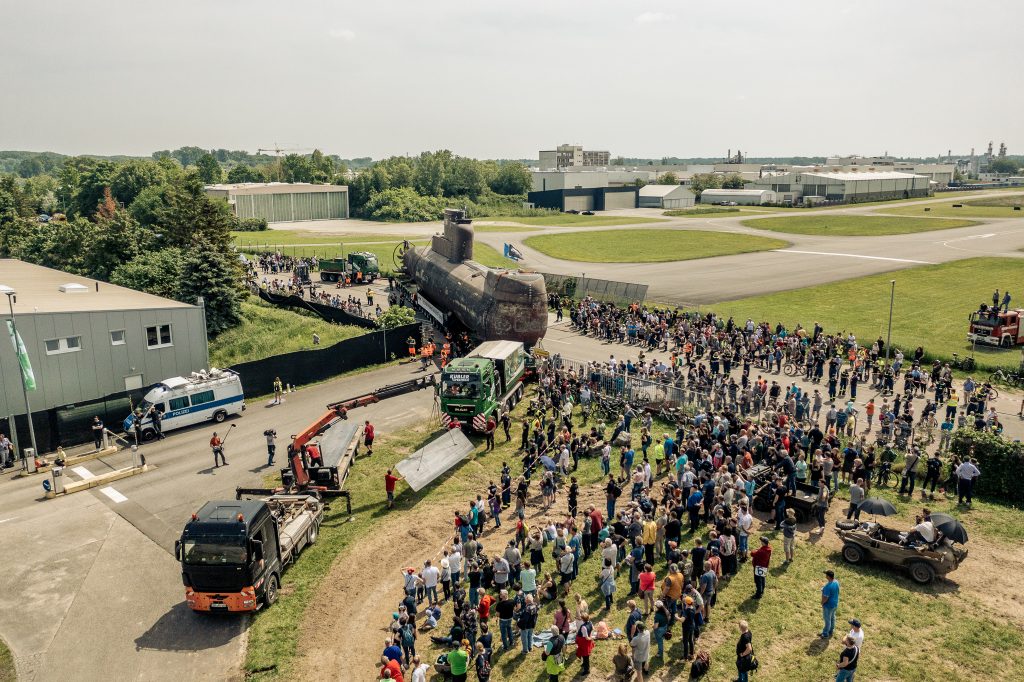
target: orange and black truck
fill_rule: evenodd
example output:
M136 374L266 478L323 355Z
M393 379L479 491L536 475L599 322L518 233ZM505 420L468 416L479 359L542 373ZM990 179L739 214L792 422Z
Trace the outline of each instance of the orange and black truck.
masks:
M316 542L324 513L324 505L317 496L280 494L263 498L207 502L186 524L180 538L175 544L176 557L181 563L186 602L196 612L250 612L275 603L279 594L282 574L304 548Z

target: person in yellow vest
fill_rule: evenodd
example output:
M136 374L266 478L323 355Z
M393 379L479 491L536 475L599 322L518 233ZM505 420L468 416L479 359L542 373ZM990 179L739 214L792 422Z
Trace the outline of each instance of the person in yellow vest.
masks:
M951 388L950 391L950 395L946 403L946 421L951 420L955 418L958 406L959 400L955 390Z

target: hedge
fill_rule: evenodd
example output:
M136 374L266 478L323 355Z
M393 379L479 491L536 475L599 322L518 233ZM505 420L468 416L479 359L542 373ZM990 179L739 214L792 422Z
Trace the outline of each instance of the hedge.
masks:
M977 482L976 491L978 495L992 497L1015 505L1024 506L1024 444L1018 441L1009 441L995 434L977 431L969 428L955 430L951 444L951 451L962 459L973 456L977 460L981 475Z

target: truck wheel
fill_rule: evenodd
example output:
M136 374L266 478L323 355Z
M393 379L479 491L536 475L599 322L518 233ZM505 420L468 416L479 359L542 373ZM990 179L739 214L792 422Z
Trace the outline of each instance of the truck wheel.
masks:
M801 509L795 509L795 516L798 523L803 523L807 522L808 518L808 514L805 510Z
M935 572L932 566L922 561L915 561L910 564L909 569L911 578L916 582L923 585L931 582L935 576Z
M861 563L864 559L864 551L860 546L853 544L844 544L842 551L842 556L848 563L855 564Z
M217 423L221 423L225 421L227 414L224 410L220 410L215 412L213 416L213 420Z
M265 592L264 599L265 605L269 606L273 604L277 601L279 589L279 580L277 574L272 574L268 580Z
M319 528L317 524L314 524L311 528L307 536L307 545L311 545L315 544L318 538L318 534Z
M1011 340L1009 336L1003 336L1000 342L1000 346L1004 348L1009 348L1011 345Z
M143 442L148 442L154 439L156 435L154 429L148 428L143 430L141 434L141 438Z

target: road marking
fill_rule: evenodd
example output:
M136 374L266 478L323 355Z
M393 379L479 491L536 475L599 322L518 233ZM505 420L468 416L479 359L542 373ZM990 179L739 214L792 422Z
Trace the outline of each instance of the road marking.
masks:
M992 237L997 235L997 233L985 233L987 234L974 235L937 242L935 243L940 243L944 244L971 240L978 239L983 239Z
M557 339L550 338L546 338L545 341L550 342L555 342L564 344L569 345L571 345L571 342L562 341Z
M790 249L778 249L774 252L783 253L790 253L812 255L834 256L866 259L921 264L936 264L933 262L910 259L887 257L874 256L858 254L839 253L831 252L822 252L806 251Z
M19 517L11 517L4 519L0 519L0 523L3 523L8 522L14 520Z
M96 476L83 466L77 466L70 469L75 473L82 479L91 479Z
M114 502L118 504L127 501L128 498L112 487L108 486L99 490L101 492Z

